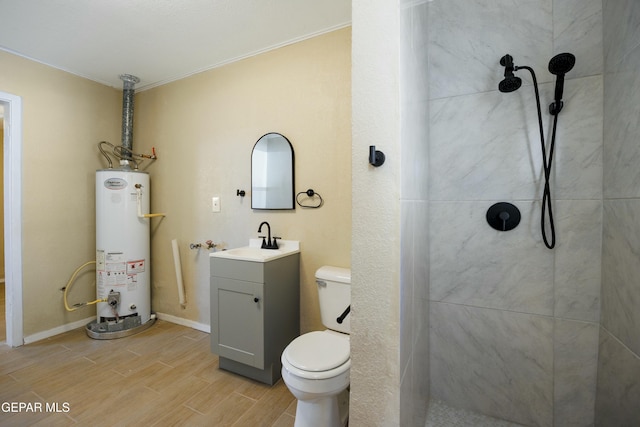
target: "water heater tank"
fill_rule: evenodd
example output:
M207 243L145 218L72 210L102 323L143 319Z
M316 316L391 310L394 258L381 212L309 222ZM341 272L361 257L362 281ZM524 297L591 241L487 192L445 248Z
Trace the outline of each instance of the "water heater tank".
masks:
M151 313L150 300L150 220L141 216L139 212L149 212L149 175L145 172L135 171L128 169L97 170L96 175L96 285L98 298L106 298L108 302L97 303L97 323L112 322L120 322L125 319L135 320L138 324L144 324L150 320Z

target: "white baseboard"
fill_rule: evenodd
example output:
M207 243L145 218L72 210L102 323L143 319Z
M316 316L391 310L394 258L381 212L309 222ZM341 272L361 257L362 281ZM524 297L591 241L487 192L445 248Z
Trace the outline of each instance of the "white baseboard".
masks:
M29 344L38 341L46 339L78 328L84 326L89 323L95 320L96 318L94 315L85 319L66 324L44 331L43 331L24 337L24 344Z
M209 333L211 332L211 327L208 325L175 316L163 313L155 313L158 319L184 326L204 332Z

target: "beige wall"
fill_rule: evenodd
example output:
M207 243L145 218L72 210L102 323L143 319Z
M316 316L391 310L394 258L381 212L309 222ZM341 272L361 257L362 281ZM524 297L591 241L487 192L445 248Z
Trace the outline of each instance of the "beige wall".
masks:
M167 218L152 220L152 309L209 326L209 250L189 250L189 244L210 239L226 248L243 246L258 235L257 230L261 221L269 221L274 235L301 242L301 327L303 332L321 328L314 277L315 270L323 265L350 267L351 225L351 30L346 28L221 67L169 84L138 93L135 100L134 150L148 152L155 146L159 160L146 165L151 178L153 212L166 212ZM267 132L280 132L290 140L295 150L295 191L300 192L312 188L324 197L325 205L319 209L305 209L298 207L293 211L263 211L251 209L250 167L252 147L259 138ZM179 306L171 243L173 238L179 240L187 302L186 310ZM211 199L213 195L221 197L221 213L211 213ZM247 190L247 198L236 197L236 189Z
M208 251L189 251L189 243L211 239L225 247L245 245L249 238L256 237L258 225L264 220L270 221L275 236L302 241L301 309L302 331L321 328L314 279L314 270L323 265L350 266L351 196L350 29L343 29L136 94L134 137L134 150L145 153L155 146L160 160L146 166L151 176L153 210L167 212L167 218L152 222L152 310L209 325ZM95 258L95 209L94 182L95 170L106 166L95 145L102 139L120 144L122 92L0 50L0 91L23 97L23 261L24 333L26 337L94 315L93 307L67 314L63 307L61 289L77 266ZM289 212L253 211L250 206L250 154L257 138L270 131L280 132L289 138L295 150L296 192L312 188L326 199L321 209L298 209ZM179 239L188 305L183 310L178 303L171 247L172 238ZM87 301L95 296L93 270L89 269L75 283L70 302ZM221 196L222 212L211 214L211 196ZM244 199L236 196L236 188L248 191Z
M23 211L23 287L24 336L28 336L91 316L95 312L88 308L71 313L64 312L61 289L75 268L86 261L95 259L95 217L94 178L95 170L102 166L96 143L102 139L119 139L121 95L119 91L20 57L0 51L0 91L22 97L23 109L22 185ZM94 271L90 270L80 277L72 295L74 303L95 297Z

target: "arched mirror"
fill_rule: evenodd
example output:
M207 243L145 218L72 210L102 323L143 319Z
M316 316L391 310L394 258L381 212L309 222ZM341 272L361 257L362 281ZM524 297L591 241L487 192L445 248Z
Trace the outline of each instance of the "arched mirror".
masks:
M254 146L252 153L251 169L252 173L252 190L251 195L252 209L295 209L294 198L294 153L292 145L287 138L278 133L267 133L260 138Z

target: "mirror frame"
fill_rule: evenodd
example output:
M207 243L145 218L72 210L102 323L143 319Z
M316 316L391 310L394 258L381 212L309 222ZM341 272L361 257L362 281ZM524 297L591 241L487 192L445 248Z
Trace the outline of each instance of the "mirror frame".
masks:
M251 208L258 210L295 210L295 156L293 147L288 138L277 132L268 132L260 137L254 145L252 150L251 159ZM274 207L256 206L254 194L256 194L256 191L254 187L254 174L255 160L254 158L255 150L259 143L266 137L274 135L278 136L287 142L290 150L291 170L291 188L286 188L282 189L282 198L287 197L287 202Z

